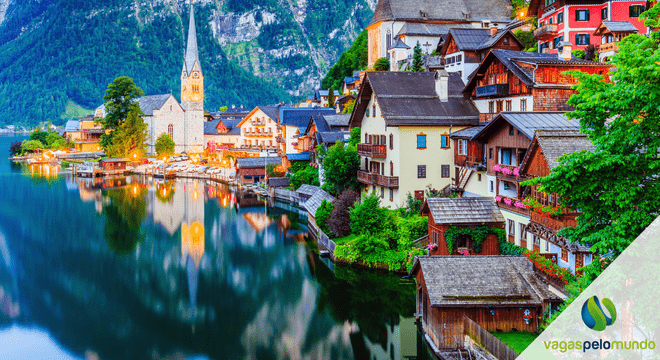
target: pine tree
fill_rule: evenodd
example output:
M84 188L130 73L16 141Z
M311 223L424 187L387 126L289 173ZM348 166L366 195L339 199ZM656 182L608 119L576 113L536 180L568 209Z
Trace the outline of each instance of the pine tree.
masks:
M411 71L416 72L422 72L426 69L424 69L424 65L422 57L422 52L420 43L418 41L414 49L413 62Z
M334 108L335 106L335 98L333 86L329 88L328 99L328 107L330 108Z

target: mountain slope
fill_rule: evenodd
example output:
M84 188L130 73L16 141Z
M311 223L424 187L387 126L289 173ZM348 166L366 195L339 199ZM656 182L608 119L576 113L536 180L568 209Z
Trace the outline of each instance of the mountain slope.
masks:
M178 99L180 90L179 74L182 64L188 15L188 9L183 0L110 0L100 1L78 0L0 0L0 41L0 124L20 123L24 124L59 118L70 100L85 108L94 108L101 103L105 88L116 76L130 75L147 94L172 92ZM207 0L195 4L200 56L205 77L206 109L214 110L223 105L254 105L289 101L316 88L321 77L369 20L373 6L368 0L319 0L312 3L305 0Z

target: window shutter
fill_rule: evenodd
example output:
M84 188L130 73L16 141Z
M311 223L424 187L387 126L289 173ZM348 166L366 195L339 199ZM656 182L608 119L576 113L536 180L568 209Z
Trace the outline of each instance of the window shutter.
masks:
M590 43L590 34L587 34L586 37L586 45L589 45Z
M633 13L634 11L634 6L629 6L629 17L635 17Z
M586 16L586 21L589 21L590 19L590 10L585 10Z
M576 10L575 13L575 17L576 21L579 21L580 19L579 14L579 10Z
M579 36L577 33L575 36L575 45L579 45Z
M381 143L382 145L386 145L386 137L385 135L381 135Z

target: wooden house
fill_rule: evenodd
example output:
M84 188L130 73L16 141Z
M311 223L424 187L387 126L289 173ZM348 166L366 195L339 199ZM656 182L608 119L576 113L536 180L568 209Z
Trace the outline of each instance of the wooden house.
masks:
M542 130L579 130L580 126L579 121L573 119L568 121L563 112L503 112L485 126L478 134L474 136L474 140L486 144L486 177L487 195L495 198L507 222L506 228L509 241L526 248L533 249L533 244L527 242L534 239L529 239L525 230L530 218L529 210L522 203L525 188L520 183L528 179L521 172L520 166L534 136L535 131Z
M498 49L491 50L478 67L463 90L463 94L470 97L479 110L481 122L487 122L503 111L512 112L541 111L569 111L574 110L567 103L568 99L577 92L571 88L578 82L576 78L563 72L577 70L591 74L601 74L607 79L611 65L573 58L570 52L570 46L565 46L563 54L541 54Z
M534 271L532 263L522 256L423 256L417 258L409 276L416 278L416 312L421 318L423 332L432 346L438 349L464 349L465 333L463 317L466 316L488 331L520 331L537 332L545 310L556 309L562 301Z
M601 21L592 35L602 38L598 49L599 61L603 63L609 61L612 56L618 53L618 42L625 37L632 34L638 33L638 28L636 27L628 21Z
M486 125L480 125L453 132L450 136L454 146L454 169L452 181L452 192L466 197L487 196L485 183L486 159L486 145L473 139Z
M109 175L122 174L127 171L127 163L131 160L124 158L108 158L99 160L99 165L103 170L105 175Z
M487 197L473 198L465 197L461 198L427 198L421 209L421 216L428 216L428 229L429 243L438 246L435 250L430 250L431 255L455 255L467 251L471 255L500 255L498 237L494 234L488 234L481 245L481 250L478 252L474 250L475 240L471 235L460 235L456 238L452 249L448 248L445 233L452 228L474 228L481 225L500 229L504 229L505 221L495 200Z
M534 250L555 261L561 267L568 268L575 274L576 269L591 263L593 256L589 247L576 243L572 243L567 239L556 234L561 228L578 226L576 219L579 214L573 209L567 208L566 214L551 217L534 211L530 211L530 221L527 227L527 236L531 236ZM538 130L520 166L520 173L526 177L544 177L550 174L555 167L559 165L558 159L566 154L582 151L593 151L594 147L591 141L583 134L576 130ZM542 205L554 207L563 205L561 195L555 193L549 194L539 191L538 185L532 187L528 192L530 198Z
M307 184L302 184L296 191L296 192L298 196L298 203L302 205L303 204L313 196L316 192L320 190L320 188L319 187Z
M281 165L281 158L273 156L274 157L264 157L242 158L237 159L236 170L236 177L240 184L252 184L264 180L266 173L266 167L269 165Z

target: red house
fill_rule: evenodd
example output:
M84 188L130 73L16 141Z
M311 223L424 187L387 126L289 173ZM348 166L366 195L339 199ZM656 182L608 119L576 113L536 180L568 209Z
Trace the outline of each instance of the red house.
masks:
M494 234L487 234L480 247L479 251L475 251L475 239L470 235L460 235L454 238L453 249L448 249L447 238L448 232L463 228L474 228L480 225L503 229L505 220L493 198L470 198L464 197L462 198L427 198L421 210L421 215L429 218L428 225L429 245L433 246L430 251L432 255L449 255L460 254L479 255L500 255L498 237Z
M528 11L528 16L538 16L538 27L534 32L534 37L539 43L539 52L557 53L563 41L568 41L576 48L582 49L591 44L597 46L601 44L601 37L592 35L602 21L621 21L630 22L637 29L640 34L647 34L647 29L639 19L640 14L646 10L647 0L614 1L598 0L586 2L579 0L531 0Z

